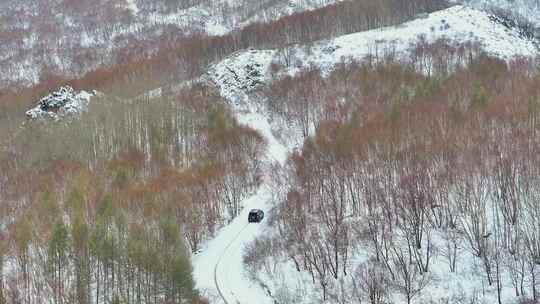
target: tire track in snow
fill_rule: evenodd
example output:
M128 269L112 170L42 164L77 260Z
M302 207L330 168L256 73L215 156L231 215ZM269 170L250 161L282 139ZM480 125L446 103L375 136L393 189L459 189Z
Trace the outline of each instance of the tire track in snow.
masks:
M214 267L214 280L216 288L220 297L221 297L225 304L233 304L228 302L221 289L218 282L217 275L217 271L222 260L225 255L229 249L237 240L244 230L248 227L249 223L242 228L226 247L221 254L215 266ZM238 299L235 299L237 303L238 303Z

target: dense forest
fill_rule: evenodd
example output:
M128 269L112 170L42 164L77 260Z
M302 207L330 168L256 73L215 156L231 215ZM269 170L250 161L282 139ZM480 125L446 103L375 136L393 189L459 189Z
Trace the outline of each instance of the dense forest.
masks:
M234 217L240 209L239 202L258 185L258 155L265 145L260 136L252 130L238 125L218 96L202 85L182 91L174 99L121 101L104 98L96 102L85 116L69 122L29 121L2 159L2 222L9 227L2 234L2 259L12 270L2 276L3 297L9 299L8 303L45 303L50 299L55 303L118 303L163 302L182 303L197 296L191 276L190 254L198 250L201 241L212 236L221 223Z
M196 287L192 260L216 234L242 214L244 200L253 196L266 179L272 179L273 208L264 222L269 228L242 253L250 277L264 287L277 303L296 303L312 289L320 303L395 303L416 303L423 291L443 280L439 273L455 273L474 264L482 278L483 290L446 299L446 303L481 303L480 294L496 293L499 304L503 304L502 290L510 285L517 300L539 302L540 258L539 156L540 66L536 58L496 58L484 52L480 42L458 43L445 39L430 41L423 35L401 57L390 48L358 60L343 57L340 64L324 71L317 65L296 67L291 50L310 50L315 44L342 35L397 25L449 6L444 0L314 1L312 9L283 14L284 1L240 1L242 9L227 5L228 1L135 1L140 17L113 1L56 1L0 4L0 96L0 304L89 303L208 303L207 294ZM246 95L257 103L277 129L300 137L275 136L282 140L299 141L284 168L270 167L272 172L264 172L268 143L264 135L239 121L236 105L224 96L209 71L225 59L250 49L270 49L277 54L266 74ZM61 85L98 92L83 114L56 121L25 119L24 114L35 102ZM221 35L208 35L194 16L186 25L163 24L162 19L202 5L220 13L229 30ZM493 10L491 18L529 39L539 36L532 24L512 19L509 12ZM283 266L307 278L311 288L290 286L273 293L263 279L288 276ZM20 73L28 62L40 62L33 80ZM91 39L70 39L84 32ZM56 19L71 20L66 28ZM255 18L269 9L268 18ZM94 38L100 41L97 45L85 45ZM141 25L141 17L154 22Z

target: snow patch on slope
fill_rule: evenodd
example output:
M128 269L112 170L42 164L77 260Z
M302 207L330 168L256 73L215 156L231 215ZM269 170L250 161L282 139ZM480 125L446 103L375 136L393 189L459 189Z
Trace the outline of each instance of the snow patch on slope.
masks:
M323 69L330 69L344 58L352 58L359 60L388 48L398 53L407 54L411 45L421 37L425 38L427 42L434 42L439 39L444 38L460 43L471 42L478 42L484 51L491 55L507 60L520 56L535 56L539 53L534 41L523 38L517 30L508 28L492 20L488 14L482 11L462 6L455 6L447 9L429 14L424 18L420 18L397 26L389 27L342 36L330 41L322 42L311 50L309 55L300 50L298 56L303 63L314 63Z
M517 13L518 15L523 17L537 26L540 26L540 1L524 0L464 0L466 1L461 1L471 6L482 9L491 8L497 8L507 10L513 13Z
M222 96L234 102L244 101L242 97L247 93L252 91L268 80L267 72L271 62L277 51L269 50L249 50L249 51L237 53L225 59L209 70L209 75L211 79L220 89Z
M135 0L126 0L127 7L132 13L132 14L136 16L139 12L139 9Z
M258 11L255 12L245 20L240 20L236 22L235 28L240 28L255 22L270 22L292 14L315 10L326 6L345 1L351 1L349 0L290 0L278 2L270 7L264 7ZM237 1L235 5L241 10L242 3Z

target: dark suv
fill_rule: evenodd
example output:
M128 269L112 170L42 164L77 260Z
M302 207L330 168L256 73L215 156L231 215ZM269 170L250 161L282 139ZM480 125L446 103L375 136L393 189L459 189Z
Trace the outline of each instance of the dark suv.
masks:
M250 211L248 217L248 222L251 223L257 223L262 221L264 217L264 213L262 210L258 209L254 209Z

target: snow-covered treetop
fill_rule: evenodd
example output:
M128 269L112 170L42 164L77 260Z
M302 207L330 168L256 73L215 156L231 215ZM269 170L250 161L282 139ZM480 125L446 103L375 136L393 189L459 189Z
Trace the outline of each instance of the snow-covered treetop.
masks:
M455 1L451 1L459 3L462 2L471 6L482 9L486 8L490 9L495 8L504 10L510 13L525 19L533 24L537 27L540 27L540 2L531 0L463 0Z

